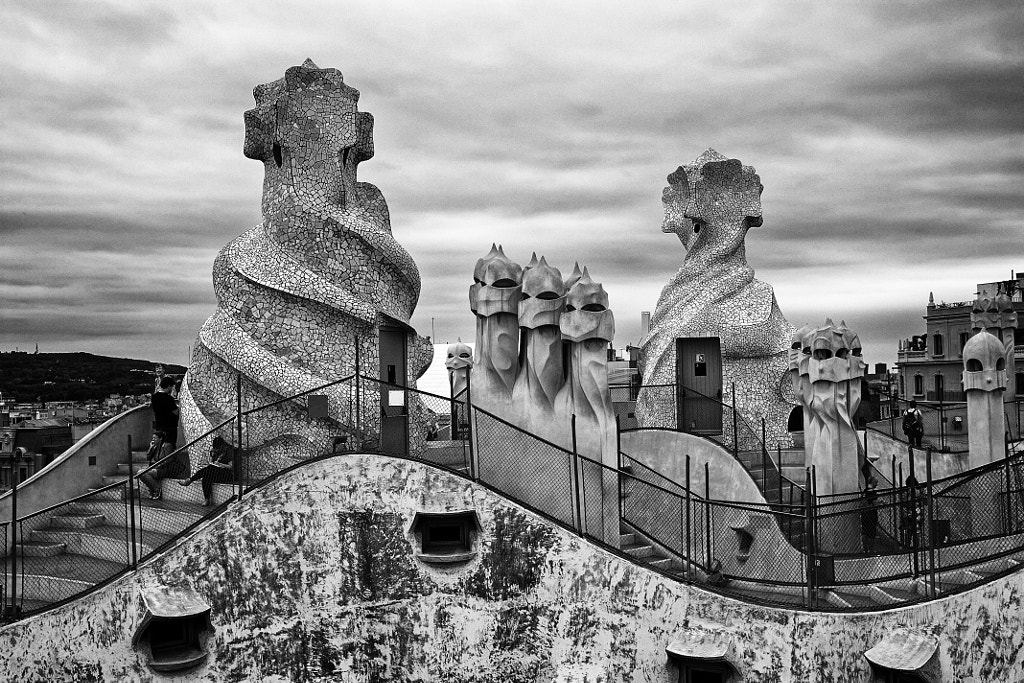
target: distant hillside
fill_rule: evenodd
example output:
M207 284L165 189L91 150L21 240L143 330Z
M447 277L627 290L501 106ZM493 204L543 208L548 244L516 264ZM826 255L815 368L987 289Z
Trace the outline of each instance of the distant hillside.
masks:
M20 402L41 401L81 401L102 399L113 393L125 395L147 393L153 390L155 361L107 357L84 353L11 353L0 353L0 392ZM187 369L181 365L163 364L167 374L182 375Z

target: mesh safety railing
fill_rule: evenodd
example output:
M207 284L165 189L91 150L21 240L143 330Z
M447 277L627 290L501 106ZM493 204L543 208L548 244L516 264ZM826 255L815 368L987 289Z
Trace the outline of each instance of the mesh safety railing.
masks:
M737 406L693 389L675 384L655 385L623 385L610 387L613 404L620 406L624 398L632 401L632 412L623 412L617 407L620 430L657 428L691 433L712 440L731 452L752 477L767 501L783 514L793 506L802 506L806 503L803 482L792 481L783 471L783 454L776 437L776 448L768 449L768 432L764 419L757 425L752 424ZM696 401L703 415L712 415L716 427L711 429L698 429L709 426L680 419L679 405ZM792 528L792 523L786 523L787 529Z
M783 476L757 430L723 409L734 455L780 494L761 504L709 499L709 470L689 481L673 481L624 453L620 463L605 464L547 441L471 404L469 392L450 399L356 374L286 398L264 402L238 393L236 413L167 456L138 468L129 443L117 480L75 498L20 518L10 529L8 572L1 585L8 603L26 615L81 595L133 568L249 492L304 462L340 453L369 452L414 459L474 480L615 552L629 552L620 542L629 528L656 548L658 560L639 558L666 575L755 602L829 610L850 608L826 595L855 585L884 585L895 605L960 590L1013 568L1005 558L1024 552L1024 452L971 472L910 487L884 488L872 494L818 499ZM153 483L163 496L149 496Z
M921 440L921 448L931 448L936 452L966 453L968 449L966 402L932 402L916 401L916 408L921 412L923 433ZM865 429L889 437L904 444L910 443L909 436L903 432L903 416L910 408L910 401L894 396L883 394L880 400L888 405L890 418L868 422Z
M9 532L10 522L0 522L0 541L5 552L5 561L3 574L0 578L0 612L0 618L6 618L8 615L8 605L12 604L8 597L10 587L8 580L12 572L10 564L11 558L14 554L8 552L9 544Z

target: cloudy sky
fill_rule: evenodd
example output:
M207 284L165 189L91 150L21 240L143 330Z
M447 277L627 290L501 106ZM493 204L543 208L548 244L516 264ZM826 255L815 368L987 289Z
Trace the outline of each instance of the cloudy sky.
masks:
M710 147L755 167L762 179L764 226L750 231L746 250L759 278L773 285L782 311L797 325L834 316L860 331L868 361L893 362L897 339L919 332L929 291L946 301L972 298L976 283L1005 279L1024 266L1024 9L1020 2L672 3L573 2L413 3L106 2L7 0L0 6L4 48L0 53L0 349L74 350L183 363L196 332L215 305L210 276L213 259L223 245L260 220L261 164L242 157L243 112L252 106L252 86L278 78L306 58L343 71L347 83L361 91L360 108L374 114L376 157L360 166L360 179L380 186L390 205L394 234L418 263L424 285L413 325L438 341L473 337L466 295L474 262L496 241L523 263L535 250L564 271L578 258L608 290L617 321L619 346L639 340L640 311L653 309L661 288L684 259L678 239L660 232L662 186L668 173Z

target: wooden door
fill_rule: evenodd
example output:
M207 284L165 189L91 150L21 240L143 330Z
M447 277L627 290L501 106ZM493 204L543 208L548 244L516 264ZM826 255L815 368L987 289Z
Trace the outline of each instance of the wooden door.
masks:
M690 338L677 338L676 343L678 428L683 431L709 435L722 433L722 371L720 341L718 337L694 337Z

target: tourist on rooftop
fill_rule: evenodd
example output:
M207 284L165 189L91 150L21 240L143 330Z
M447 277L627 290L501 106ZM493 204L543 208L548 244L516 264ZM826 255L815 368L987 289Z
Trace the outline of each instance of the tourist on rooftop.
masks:
M167 477L180 475L183 465L178 458L166 458L176 447L179 413L178 405L172 394L176 385L175 378L168 376L161 376L156 390L151 397L151 406L154 415L152 436L148 456L150 465L157 461L158 465L139 475L139 480L145 484L149 490L150 498L155 499L161 498L161 487L160 480Z
M234 470L237 461L238 449L232 446L220 436L216 436L211 447L211 461L188 478L178 481L179 485L186 487L200 479L204 498L203 505L208 507L213 505L213 483L231 483L235 481Z
M863 542L863 548L865 552L870 553L874 552L876 548L876 544L878 524L878 510L876 506L876 498L875 483L873 480L868 482L863 494L863 502L861 512L861 523Z
M902 428L907 438L908 442L913 446L920 448L922 447L922 440L924 433L923 415L918 408L915 400L910 400L908 410L903 414Z

